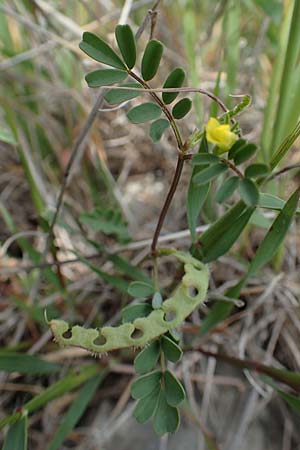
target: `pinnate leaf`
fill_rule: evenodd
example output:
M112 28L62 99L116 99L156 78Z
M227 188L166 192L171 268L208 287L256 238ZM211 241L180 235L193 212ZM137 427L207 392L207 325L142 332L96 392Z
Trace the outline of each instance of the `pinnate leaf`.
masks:
M165 390L161 389L156 410L155 412L154 419L153 423L155 432L160 436L161 436L167 433L174 433L177 431L179 424L179 413L177 408L169 405L166 399L166 395Z
M145 317L149 315L151 313L152 309L151 305L150 305L146 303L142 303L140 304L128 305L127 307L123 308L122 313L122 319L123 323L132 322L137 318L141 317Z
M136 60L136 50L135 39L131 27L126 24L124 25L118 25L115 30L115 33L118 45L124 60L128 68L131 69L134 67Z
M257 205L259 198L259 192L257 187L255 183L249 178L245 178L239 182L239 191L242 199L245 203L245 204L249 206L253 206Z
M183 387L181 384L173 374L168 370L166 370L164 374L165 390L167 403L171 406L178 406L185 398L185 392Z
M127 116L130 121L131 122L135 124L143 123L152 120L157 119L161 114L161 109L157 104L150 102L146 102L131 109L127 114Z
M154 290L153 285L143 282L139 281L135 281L129 284L128 292L132 297L141 298L145 298L149 297L153 294Z
M241 164L251 158L255 153L257 149L257 146L254 144L253 143L249 143L244 146L241 147L235 154L233 158L235 164L237 165Z
M170 125L169 121L165 119L159 119L157 120L151 124L150 129L150 136L154 143L160 140L164 132Z
M234 192L237 188L239 184L239 177L236 176L232 176L224 181L219 188L216 194L216 200L218 203L222 203L228 199Z
M177 362L182 356L182 351L180 347L172 340L166 336L163 336L161 341L162 349L167 359L172 362Z
M200 152L192 156L192 164L193 166L202 165L210 165L214 163L218 163L219 161L219 157L211 153L204 152Z
M159 385L160 387L160 382L162 374L160 370L157 370L150 373L138 378L138 379L134 381L131 387L131 394L134 399L139 399L149 395L151 393L155 390L156 390Z
M216 163L205 169L193 176L193 182L197 185L203 185L216 178L222 173L226 171L227 169L227 165L222 163Z
M184 81L185 77L185 73L183 69L179 67L173 70L168 76L163 86L163 88L180 88L182 85ZM163 92L162 94L162 98L165 104L170 104L178 96L178 92Z
M187 115L191 109L192 105L192 101L188 98L183 98L177 103L175 105L172 110L172 115L173 115L175 119L181 119Z
M144 423L148 421L152 416L154 412L157 407L160 391L160 386L157 387L157 388L148 395L147 396L140 399L133 413L134 416L139 423Z
M85 77L86 81L89 87L99 87L109 85L111 85L115 83L123 81L127 76L127 74L125 71L110 69L101 69L88 73Z
M139 96L141 94L137 91L129 90L122 90L112 89L107 92L105 96L105 100L110 104L117 104L130 100ZM140 89L143 87L138 83L125 83L120 85L120 87L127 87Z
M89 56L97 61L115 68L120 69L127 70L124 64L117 54L113 50L107 43L100 38L94 34L90 32L84 32L82 40L79 45L80 49L84 52Z
M248 166L245 171L245 176L249 178L253 178L265 175L269 172L269 169L267 165L265 164L259 163L255 163Z
M156 74L159 67L160 62L163 52L163 46L161 42L156 40L150 40L147 45L142 59L141 67L141 71L143 79L147 81L151 80Z
M143 374L153 369L157 363L159 357L160 351L160 347L158 341L153 341L138 354L134 361L134 366L137 373L142 374Z

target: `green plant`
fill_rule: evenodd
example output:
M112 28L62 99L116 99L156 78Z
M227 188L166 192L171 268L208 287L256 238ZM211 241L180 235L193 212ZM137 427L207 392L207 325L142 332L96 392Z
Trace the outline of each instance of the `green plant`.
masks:
M111 88L106 94L106 101L111 104L119 104L137 97L146 92L152 99L130 109L127 113L128 120L135 124L152 122L149 130L151 139L156 143L170 126L175 139L178 153L177 165L167 197L161 211L151 246L154 269L153 284L137 281L130 284L127 292L135 297L144 298L152 297L152 305L141 303L126 307L123 311L123 324L118 327L106 327L99 330L75 326L71 328L66 321L52 319L49 323L56 340L61 345L78 346L96 354L131 346L144 348L135 359L135 369L141 376L132 384L132 396L138 401L134 414L138 422L145 422L153 416L154 429L160 435L177 430L179 422L178 406L185 398L184 389L173 373L167 369L166 361L177 362L183 353L173 332L205 298L208 285L209 272L205 264L214 261L229 251L249 222L256 209L264 205L265 198L261 188L285 153L280 148L268 165L250 161L258 149L256 145L245 140L236 118L250 103L250 96L245 96L241 103L229 111L217 96L202 89L182 88L185 76L183 68L175 68L168 76L162 89L152 89L148 82L154 78L160 66L163 50L163 44L155 39L149 41L144 52L141 63L141 77L135 69L137 53L133 33L128 25L119 25L116 29L116 39L121 53L121 57L104 41L90 32L84 33L80 48L90 57L115 69L100 69L86 75L86 81L90 87L105 87L125 81L127 83ZM192 240L191 254L169 249L157 249L158 237L181 176L185 161L190 161L193 167L187 199L187 214ZM257 251L245 275L240 282L226 293L227 297L238 298L241 290L249 278L272 258L285 237L297 209L300 191L298 187L288 201L280 206L280 212ZM221 108L222 113L217 119L212 117L204 128L195 130L188 138L183 139L177 121L188 115L193 103L187 96L170 106L181 92L196 92L209 97ZM226 204L237 190L240 199L200 236L196 235L196 226L201 208L213 182L220 180L215 201ZM184 264L185 274L172 297L164 300L158 285L158 257L170 253ZM200 330L201 336L228 316L233 307L232 303L221 301L216 303L204 321ZM85 215L84 220L92 220L107 232L114 232L109 219L106 224L101 217ZM269 369L268 375L276 377L275 370ZM192 152L197 145L199 152ZM132 79L135 83L128 82L127 77ZM172 318L166 318L172 312ZM115 231L119 232L119 224Z
M300 373L282 367L293 367L293 350L290 361L274 355L274 363L236 358L221 351L209 351L210 344L226 351L239 340L227 340L236 328L227 325L245 326L253 308L236 309L251 300L252 276L263 285L292 223L299 214L297 180L289 178L280 197L272 195L281 175L300 166L296 163L276 168L290 157L290 150L300 133L298 92L299 86L299 1L285 2L264 0L167 2L163 7L170 21L166 30L158 31L170 48L164 59L164 45L153 37L158 0L146 18L151 22L150 41L142 55L136 48L137 39L128 25L118 25L115 34L119 52L92 33L85 33L81 45L85 52L106 66L86 75L86 81L97 97L90 111L83 80L85 70L79 62L83 54L78 48L78 31L100 29L103 36L109 32L113 15L94 14L88 2L29 2L25 0L4 0L0 6L1 75L0 144L17 153L19 164L13 164L8 177L3 173L0 213L10 236L1 246L1 275L11 274L3 286L9 301L1 301L1 318L7 317L16 325L0 335L4 344L0 352L0 370L5 372L9 383L3 383L0 429L7 427L3 449L24 449L44 432L40 424L49 406L64 405L47 450L63 447L66 438L83 446L78 434L71 432L77 425L92 402L92 415L98 400L98 390L105 393L104 377L133 359L137 375L132 384L132 397L137 401L134 414L139 423L152 419L155 431L160 435L177 430L180 411L199 426L209 449L219 449L206 427L217 429L218 423L208 424L192 412L185 398L184 384L188 381L180 372L184 352L200 352L206 356L256 374L279 395L297 415L300 410ZM130 218L114 179L116 165L108 163L100 143L113 135L113 114L122 116L122 108L132 124L148 123L148 148L158 159L166 143L173 144L176 169L153 236L151 249L142 267L135 265L133 254L145 244L131 240ZM191 236L191 247L184 252L159 246L159 235L179 184L184 165L191 173L186 202L187 218ZM27 225L40 240L38 244L19 227L18 214L24 208L5 203L16 176L16 186L29 188L36 226ZM223 295L206 292L210 275L213 288L226 253L238 268L238 280ZM238 104L229 96L236 92L253 92L255 143L246 140L238 115L250 105L250 95L239 96ZM83 347L97 356L111 350L117 351L92 364L80 349L58 349L56 344L46 340L50 335L44 316L45 304L53 332L59 344ZM258 145L257 113L267 89L270 95L263 116L262 149ZM23 262L15 258L6 266L7 249L16 241L24 257ZM124 2L125 8L132 3L131 18L133 24L142 21L138 9L143 2ZM213 93L198 87L199 81L211 82L206 69L216 76ZM101 326L107 320L111 323L121 317L121 326ZM267 230L263 239L257 240L257 226ZM63 235L72 244L70 249L61 244ZM246 111L241 123L253 124ZM201 223L207 226L201 235L196 228ZM95 293L90 285L90 277L97 282ZM166 286L164 276L167 265L170 276ZM136 36L145 30L148 21L144 21ZM126 125L131 136L137 125ZM274 59L271 87L267 85ZM176 52L176 62L165 72ZM87 328L72 324L88 321ZM101 109L101 121L92 129ZM266 305L267 320L273 316ZM73 355L71 361L61 362L68 355ZM151 145L164 137L164 144ZM258 64L246 65L254 57ZM213 301L203 307L204 299ZM141 144L137 135L137 151ZM151 267L154 275L144 269ZM248 254L247 240L252 254ZM261 270L268 263L267 272Z

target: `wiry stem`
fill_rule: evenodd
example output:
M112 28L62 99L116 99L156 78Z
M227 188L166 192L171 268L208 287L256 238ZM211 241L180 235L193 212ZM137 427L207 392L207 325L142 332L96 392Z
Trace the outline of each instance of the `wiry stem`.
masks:
M167 213L180 180L181 175L184 163L184 158L180 154L177 160L177 164L175 172L165 202L161 211L157 225L154 233L152 242L151 247L151 251L154 256L155 254L156 248L158 240L159 235L161 230Z

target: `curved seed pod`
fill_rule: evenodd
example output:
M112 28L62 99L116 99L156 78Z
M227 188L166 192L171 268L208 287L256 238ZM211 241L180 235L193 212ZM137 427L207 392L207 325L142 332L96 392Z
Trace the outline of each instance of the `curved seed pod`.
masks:
M124 25L118 25L115 30L115 34L118 45L124 60L128 68L131 69L134 67L136 60L136 48L134 36L131 27L126 24Z
M172 110L172 113L175 119L181 119L188 114L192 106L192 101L188 98L184 98L177 103L176 103Z
M83 348L95 354L99 354L113 350L133 346L143 347L152 340L180 325L184 320L205 298L208 286L209 276L209 272L207 266L194 258L190 254L176 251L174 255L179 260L184 263L184 268L185 274L182 279L173 296L163 302L161 309L154 310L146 317L141 317L136 319L131 323L125 323L117 327L103 327L100 331L96 329L88 329L77 325L70 329L68 323L62 320L51 320L49 324L54 335L55 340L62 345L69 345ZM64 337L65 333L71 330L71 337ZM96 342L101 342L101 338L106 341L100 344ZM172 317L168 321L168 315Z
M142 76L145 81L149 81L154 77L157 72L159 66L163 51L163 46L161 42L156 40L150 40L147 45L142 59L141 70Z
M184 81L185 77L185 73L183 69L179 67L173 70L168 76L163 86L163 88L174 88L181 87ZM169 104L178 96L178 92L163 92L162 94L162 98L165 104Z

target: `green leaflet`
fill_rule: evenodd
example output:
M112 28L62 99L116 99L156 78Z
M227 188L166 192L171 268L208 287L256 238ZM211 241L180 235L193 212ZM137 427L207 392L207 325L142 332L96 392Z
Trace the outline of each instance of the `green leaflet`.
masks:
M127 72L121 70L111 69L101 69L88 73L85 77L86 81L89 87L99 87L109 85L120 82L126 79L127 75Z
M168 76L163 86L163 88L174 88L181 87L184 81L185 77L185 73L183 69L179 67L173 70ZM162 94L162 98L165 104L169 104L173 102L177 96L178 96L179 92L163 92Z
M126 25L118 25L115 30L115 33L118 45L125 62L129 69L131 69L134 67L136 60L136 50L135 39L132 30L129 25L125 24Z
M172 110L172 115L173 113L174 118L178 120L181 119L187 115L191 109L192 105L192 101L188 98L183 98L177 103L175 105Z
M125 323L117 327L103 327L100 331L96 329L88 329L77 325L71 328L71 338L64 337L64 335L70 328L67 322L60 320L51 320L49 324L54 335L55 340L61 345L65 345L78 346L96 354L132 346L137 347L143 347L149 342L170 330L180 325L184 320L205 298L208 286L209 274L207 266L194 258L190 254L181 252L174 252L174 256L180 261L184 263L184 269L185 273L173 296L163 302L162 307L153 311L146 317L140 317L136 319L131 323ZM105 341L103 344L96 343L102 336ZM172 316L168 321L168 313Z
M151 80L156 74L159 67L160 62L163 52L163 46L161 42L156 40L150 40L147 45L142 59L141 67L141 71L143 79L147 81Z
M156 103L150 102L145 102L131 109L127 114L127 116L130 121L131 122L135 124L143 123L152 120L157 119L161 114L161 109Z
M122 70L126 70L125 65L119 57L106 42L94 34L89 32L84 32L83 35L82 40L79 45L80 49L84 52L89 56L97 61L102 63Z

